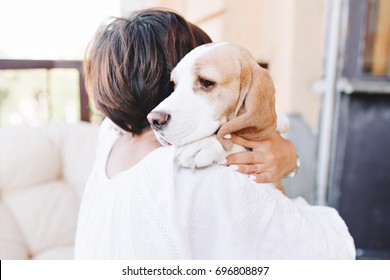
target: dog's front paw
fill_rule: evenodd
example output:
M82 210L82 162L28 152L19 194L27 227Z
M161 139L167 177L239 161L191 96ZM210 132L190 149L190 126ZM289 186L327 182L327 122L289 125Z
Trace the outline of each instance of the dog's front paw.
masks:
M177 149L176 154L176 160L178 165L182 167L189 168L201 168L206 167L218 162L222 161L226 156L226 152L220 142L214 137L210 136L188 144Z

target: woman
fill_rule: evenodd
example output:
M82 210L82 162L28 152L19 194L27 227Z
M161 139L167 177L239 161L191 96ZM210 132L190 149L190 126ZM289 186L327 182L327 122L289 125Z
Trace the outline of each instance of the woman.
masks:
M184 55L197 46L212 41L202 30L186 21L174 12L151 9L137 12L126 19L116 19L98 32L85 61L86 82L98 108L108 117L101 126L96 162L86 187L80 211L75 250L76 258L96 259L188 259L325 258L354 258L353 241L344 223L335 210L324 207L311 207L301 201L291 201L269 184L258 185L244 175L223 166L215 165L205 169L194 171L174 168L174 147L161 147L150 129L146 119L147 114L173 91L169 76L172 69ZM258 181L275 181L295 168L296 153L291 143L276 135L262 142L247 142L236 137L232 140L261 151L230 156L226 164L242 164L238 169L243 172L255 175ZM279 156L275 150L290 151ZM280 164L280 158L286 158L287 164ZM264 155L268 162L261 161Z

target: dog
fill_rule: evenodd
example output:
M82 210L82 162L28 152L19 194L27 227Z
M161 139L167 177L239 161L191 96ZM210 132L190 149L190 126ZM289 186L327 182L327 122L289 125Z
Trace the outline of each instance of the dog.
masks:
M248 50L236 44L223 42L201 45L190 52L176 65L171 74L171 80L174 85L173 93L148 114L147 118L157 138L162 145L173 145L177 147L175 158L179 166L189 168L202 168L223 161L228 154L246 150L244 148L232 143L226 136L233 133L248 140L261 140L273 134L277 129L277 118L275 108L275 88L268 70L260 67ZM288 126L288 117L278 117L278 130L286 130Z

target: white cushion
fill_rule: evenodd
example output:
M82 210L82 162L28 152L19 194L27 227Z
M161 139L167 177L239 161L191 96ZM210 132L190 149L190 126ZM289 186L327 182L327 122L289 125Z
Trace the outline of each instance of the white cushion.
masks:
M61 138L57 127L48 126L44 129L40 128L18 127L2 128L0 132L0 185L2 189L13 189L52 180L60 177L61 166L60 155Z
M0 128L0 259L23 259L27 258L42 259L69 259L73 257L73 248L79 205L82 192L92 166L95 155L98 126L84 123L74 124L75 125L61 124L46 125L34 128L26 127Z
M29 253L25 244L26 244L21 231L16 222L10 209L6 206L4 202L0 200L0 259L25 259L29 257Z
M69 260L74 259L74 246L72 245L73 246L59 247L54 247L56 248L46 250L41 253L34 256L33 259L38 260Z
M73 191L71 187L62 181L53 181L44 183L27 188L22 191L14 192L4 196L4 201L12 212L15 219L25 237L25 241L28 248L32 255L36 254L55 245L71 245L74 239L74 235L79 204L79 199Z

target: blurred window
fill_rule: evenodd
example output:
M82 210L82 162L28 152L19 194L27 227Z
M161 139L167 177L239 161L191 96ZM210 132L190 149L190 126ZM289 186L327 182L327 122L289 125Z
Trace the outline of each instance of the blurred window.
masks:
M390 76L390 0L372 0L368 2L366 27L363 72L366 74L377 76Z
M79 97L79 74L77 70L73 69L55 69L51 70L41 69L35 69L31 70L2 70L0 73L0 126L9 125L25 124L32 125L53 121L77 122L80 118Z
M119 15L120 7L120 0L20 0L1 0L0 6L0 126L20 124L36 124L54 121L72 122L100 118L89 114L82 78L79 71L86 47L100 24L110 17ZM56 66L58 62L67 63L73 60L74 66L64 68ZM46 62L53 66L40 65L36 66L36 61ZM15 60L16 64L10 61Z

